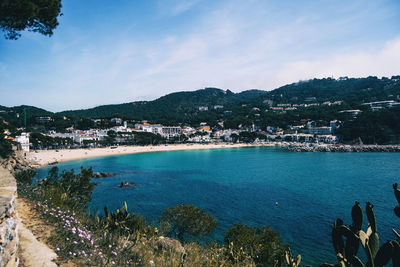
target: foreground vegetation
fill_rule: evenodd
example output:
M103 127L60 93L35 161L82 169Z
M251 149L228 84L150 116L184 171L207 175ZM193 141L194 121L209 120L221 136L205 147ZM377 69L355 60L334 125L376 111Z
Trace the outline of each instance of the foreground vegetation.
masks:
M233 225L225 232L223 245L213 242L201 244L193 238L212 234L217 222L211 214L192 205L182 204L164 210L158 225L148 224L140 214L129 213L126 202L121 209L110 211L104 207L104 216L96 217L86 211L95 185L91 182L92 170L81 168L81 173L75 174L73 170L59 173L56 166L50 170L47 178L32 184L32 179L36 174L34 170L24 171L16 174L19 195L34 203L36 210L44 220L57 227L49 240L61 261L71 261L78 265L101 266L270 266L300 266L301 255L293 257L288 246L283 243L278 233L265 226L254 227L240 224ZM352 224L347 227L339 217L332 226L332 244L338 260L338 264L322 263L320 267L346 266L367 267L384 267L391 261L394 266L400 266L400 234L393 228L397 240L390 240L380 245L375 215L372 204L368 201L365 209L368 222L367 230L363 230L364 215L360 203L356 202L351 211ZM393 189L398 204L393 210L400 219L400 191L397 184L393 184ZM361 244L367 257L365 263L358 256Z
M81 168L81 172L76 174L73 170L59 173L57 167L52 167L46 179L32 183L32 179L36 173L32 170L20 172L15 175L18 183L18 194L35 204L36 211L46 221L56 226L56 230L52 234L50 241L61 261L71 261L78 265L93 266L245 266L284 266L285 253L288 249L277 233L270 228L265 226L254 227L238 224L232 226L225 234L224 245L213 242L202 244L198 243L194 237L198 237L212 234L217 223L213 216L202 209L189 205L182 204L165 210L160 219L159 226L148 224L144 218L138 214L130 213L126 204L121 208L111 212L105 206L104 216L96 217L88 212L87 205L91 198L92 191L95 185L91 180L93 173L91 168L87 169ZM177 237L181 242L170 237Z

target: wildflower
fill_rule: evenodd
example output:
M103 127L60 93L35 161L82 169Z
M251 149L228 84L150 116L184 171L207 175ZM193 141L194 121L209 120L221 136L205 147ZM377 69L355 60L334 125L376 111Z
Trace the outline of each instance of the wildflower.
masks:
M60 251L60 248L56 248L56 251Z
M115 265L115 262L113 261L110 262L114 265Z

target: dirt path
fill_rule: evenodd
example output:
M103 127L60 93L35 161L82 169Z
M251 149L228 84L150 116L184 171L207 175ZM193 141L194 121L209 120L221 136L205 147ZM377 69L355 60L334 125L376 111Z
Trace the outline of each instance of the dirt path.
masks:
M71 263L55 263L57 256L55 252L47 245L51 232L55 230L55 227L43 221L36 213L34 209L34 204L24 199L20 198L18 200L18 215L20 219L19 228L19 235L20 245L19 250L20 266L25 267L54 267L58 266L69 267L75 266Z

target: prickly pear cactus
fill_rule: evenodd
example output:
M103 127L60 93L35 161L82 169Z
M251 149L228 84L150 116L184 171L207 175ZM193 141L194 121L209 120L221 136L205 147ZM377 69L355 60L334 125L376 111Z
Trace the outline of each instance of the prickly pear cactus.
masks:
M301 259L301 255L299 254L295 257L297 258L293 258L290 248L288 248L288 249L285 253L285 259L288 266L293 267L298 267L300 265Z
M334 265L326 263L320 265L320 267L338 266L343 267L351 266L360 267L383 267L388 264L391 259L394 267L400 267L400 244L397 240L388 241L379 248L379 237L377 231L376 217L373 209L373 205L369 202L366 203L366 209L365 209L368 222L368 226L366 231L362 231L363 219L363 211L359 202L356 201L351 212L353 222L350 226L346 226L343 221L339 218L335 221L332 227L332 241L338 261L338 265ZM396 182L393 186L395 196L397 200L398 204L394 209L395 214L400 218L400 191ZM363 248L367 256L367 262L364 264L357 256L359 245L360 243ZM396 230L392 229L398 240L400 240L400 234L397 233ZM343 240L345 236L346 241Z

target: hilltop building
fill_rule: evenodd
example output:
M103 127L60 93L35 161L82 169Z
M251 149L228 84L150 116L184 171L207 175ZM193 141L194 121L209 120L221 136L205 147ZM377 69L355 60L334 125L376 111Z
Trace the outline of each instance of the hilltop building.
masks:
M388 100L386 101L379 101L367 103L362 104L365 105L369 105L372 111L375 111L380 110L384 108L390 108L395 107L400 105L400 103L393 100Z
M52 121L52 118L48 116L43 116L45 117L36 117L35 120L37 123L41 123L42 124L47 123Z
M348 119L354 119L363 111L356 109L358 110L345 110L338 112L341 113Z

